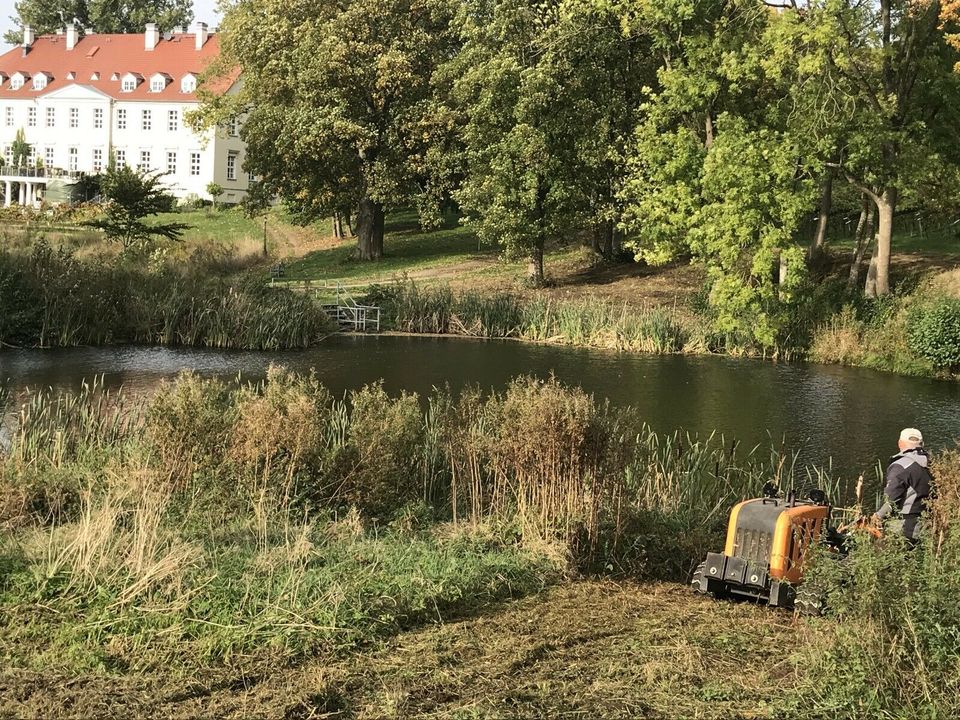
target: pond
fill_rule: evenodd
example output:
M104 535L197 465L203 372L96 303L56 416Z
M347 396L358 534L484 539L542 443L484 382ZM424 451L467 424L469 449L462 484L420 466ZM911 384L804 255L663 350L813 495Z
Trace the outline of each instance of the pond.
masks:
M618 405L635 405L652 427L663 432L683 429L703 435L716 431L749 446L785 440L805 464L832 465L835 472L851 478L895 452L898 432L904 425L921 428L931 448L953 447L960 434L960 383L900 376L862 369L806 364L786 364L715 356L641 355L526 343L423 336L336 336L307 351L249 352L167 348L122 347L0 351L0 378L8 379L11 390L48 386L58 389L78 389L82 380L103 374L107 387L123 387L127 393L147 392L160 381L188 368L209 377L261 379L272 362L300 371L314 370L321 381L336 394L382 378L389 393L405 390L426 394L435 386L449 385L454 391L473 383L484 389L501 389L516 375L554 376Z

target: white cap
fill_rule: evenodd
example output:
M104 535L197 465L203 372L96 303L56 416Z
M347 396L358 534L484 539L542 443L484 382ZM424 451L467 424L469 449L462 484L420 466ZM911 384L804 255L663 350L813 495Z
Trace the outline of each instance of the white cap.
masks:
M900 442L913 443L919 445L923 445L923 438L921 433L918 429L912 428L904 428L900 434Z

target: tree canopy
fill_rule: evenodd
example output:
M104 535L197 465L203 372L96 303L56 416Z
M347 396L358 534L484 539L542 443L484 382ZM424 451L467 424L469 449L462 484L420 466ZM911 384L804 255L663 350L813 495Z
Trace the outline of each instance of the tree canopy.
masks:
M76 21L80 28L92 28L99 33L114 33L143 32L146 23L155 22L162 28L188 25L193 20L192 0L131 0L122 4L112 0L18 0L14 5L14 14L11 18L17 27L29 26L38 34L53 33L67 23ZM19 44L23 39L18 31L12 30L5 35L4 40L11 44Z
M828 244L831 214L859 215L849 282L861 283L860 265L870 259L863 293L889 293L893 229L904 212L955 215L960 211L960 145L954 137L960 114L960 4L953 0L789 0L779 3L750 0L353 0L319 7L307 0L239 0L224 18L224 55L211 74L241 69L240 91L208 99L199 118L209 126L244 116L248 169L263 179L258 189L277 194L305 220L332 215L357 219L359 257L374 260L382 254L383 213L403 205L417 207L427 227L445 203L456 206L482 239L511 255L529 257L531 279L544 282L543 249L549 243L574 237L586 239L601 256L612 260L621 244L639 261L657 265L686 259L705 267L717 331L742 334L766 347L791 332L790 319L814 288L811 269Z
M373 260L382 256L384 212L405 203L419 206L425 225L436 219L438 193L428 166L431 149L443 142L448 125L438 114L432 80L436 68L453 53L450 4L444 0L348 0L339 4L317 4L311 0L240 0L224 16L222 56L212 75L240 65L244 77L239 92L209 99L199 121L213 125L238 114L246 115L242 135L248 146L246 166L306 221L338 212L355 215L360 258Z

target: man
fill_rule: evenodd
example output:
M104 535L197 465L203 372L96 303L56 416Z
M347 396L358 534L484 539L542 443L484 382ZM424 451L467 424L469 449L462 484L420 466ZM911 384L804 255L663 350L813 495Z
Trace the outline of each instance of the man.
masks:
M921 515L931 491L932 476L928 468L929 457L923 447L923 440L921 432L914 428L907 428L901 431L898 445L900 452L890 460L885 476L885 495L887 500L875 515L878 520L894 517L887 525L889 531L901 534L912 541L918 540L921 528Z

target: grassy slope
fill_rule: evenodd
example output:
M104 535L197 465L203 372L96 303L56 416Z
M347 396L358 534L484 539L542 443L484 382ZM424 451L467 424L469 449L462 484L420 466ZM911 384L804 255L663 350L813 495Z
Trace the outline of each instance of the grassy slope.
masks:
M268 718L495 718L771 718L795 680L793 668L775 649L790 646L795 629L790 615L747 604L721 603L694 597L682 586L665 584L623 585L599 581L582 581L522 600L509 602L481 615L410 631L362 650L326 656L297 667L250 666L195 674L185 679L158 674L117 677L85 675L76 678L22 670L0 670L0 716L90 717L95 716Z

